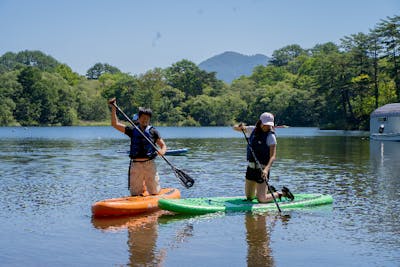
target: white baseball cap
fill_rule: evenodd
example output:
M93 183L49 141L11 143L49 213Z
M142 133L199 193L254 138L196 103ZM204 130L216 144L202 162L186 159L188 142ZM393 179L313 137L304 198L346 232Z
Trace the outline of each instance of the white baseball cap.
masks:
M261 114L260 119L263 125L267 125L274 126L274 117L271 113L265 112Z

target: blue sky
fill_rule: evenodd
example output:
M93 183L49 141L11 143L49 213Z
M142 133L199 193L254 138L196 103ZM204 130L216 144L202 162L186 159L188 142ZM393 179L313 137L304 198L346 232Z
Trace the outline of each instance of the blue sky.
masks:
M226 51L233 51L248 55L260 53L269 56L276 50L290 44L298 44L304 48L311 48L315 45L327 42L340 43L340 38L360 32L367 33L382 19L400 14L400 0L197 0L31 0L0 0L0 56L9 51L16 52L24 50L39 50L70 66L74 71L83 74L97 62L108 63L127 73L140 74L157 67L165 68L182 59L188 59L197 64L213 56Z

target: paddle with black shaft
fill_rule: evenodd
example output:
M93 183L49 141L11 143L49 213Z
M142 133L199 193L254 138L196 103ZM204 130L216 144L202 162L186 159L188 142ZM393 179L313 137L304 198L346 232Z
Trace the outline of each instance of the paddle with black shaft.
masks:
M243 133L249 147L253 157L254 157L257 168L261 171L261 174L263 171L261 165L257 158L253 149L243 129L243 127L241 127L241 129ZM281 210L272 191L267 180L267 177L265 177L265 182L267 186L268 190L270 193L277 208L280 213L281 211Z
M159 153L159 154L166 162L172 169L174 172L176 177L181 181L182 185L188 188L192 187L195 181L187 174L181 170L177 168L170 163L165 156ZM125 118L133 127L135 127L138 132L155 148L158 153L160 151L159 150L155 144L146 136L140 128L136 126L132 120L119 108L115 102L115 101L111 102L110 102Z

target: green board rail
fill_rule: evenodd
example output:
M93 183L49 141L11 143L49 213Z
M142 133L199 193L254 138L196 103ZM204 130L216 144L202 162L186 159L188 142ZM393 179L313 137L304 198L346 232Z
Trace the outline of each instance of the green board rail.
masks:
M158 204L159 208L177 213L186 214L203 214L219 212L232 212L255 211L261 211L276 210L276 206L273 202L267 203L260 203L256 200L250 201L245 200L245 196L237 196L235 197L220 197L198 198L174 199L160 199ZM277 199L278 202L281 209L299 209L331 204L333 203L333 198L331 195L315 194L294 194L295 198L294 201L290 201L285 198L281 200Z

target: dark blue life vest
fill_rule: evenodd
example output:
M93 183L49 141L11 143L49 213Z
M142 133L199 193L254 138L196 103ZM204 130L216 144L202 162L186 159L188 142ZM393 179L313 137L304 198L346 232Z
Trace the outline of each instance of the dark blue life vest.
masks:
M130 154L130 158L134 159L135 158L147 158L152 159L156 157L157 156L157 152L153 145L148 142L139 131L135 128L134 127L133 132L131 137ZM143 130L144 135L154 143L155 143L153 131L152 132L153 127L151 126L147 126L145 130L144 132Z
M262 131L258 131L256 135L256 130L253 130L253 131L250 136L249 140L250 144L253 149L255 155L260 164L265 165L267 165L269 161L270 157L270 149L267 143L267 138L269 134L275 134L275 132L271 131L266 132ZM250 162L255 162L255 160L252 153L250 148L248 144L247 149L247 160Z

